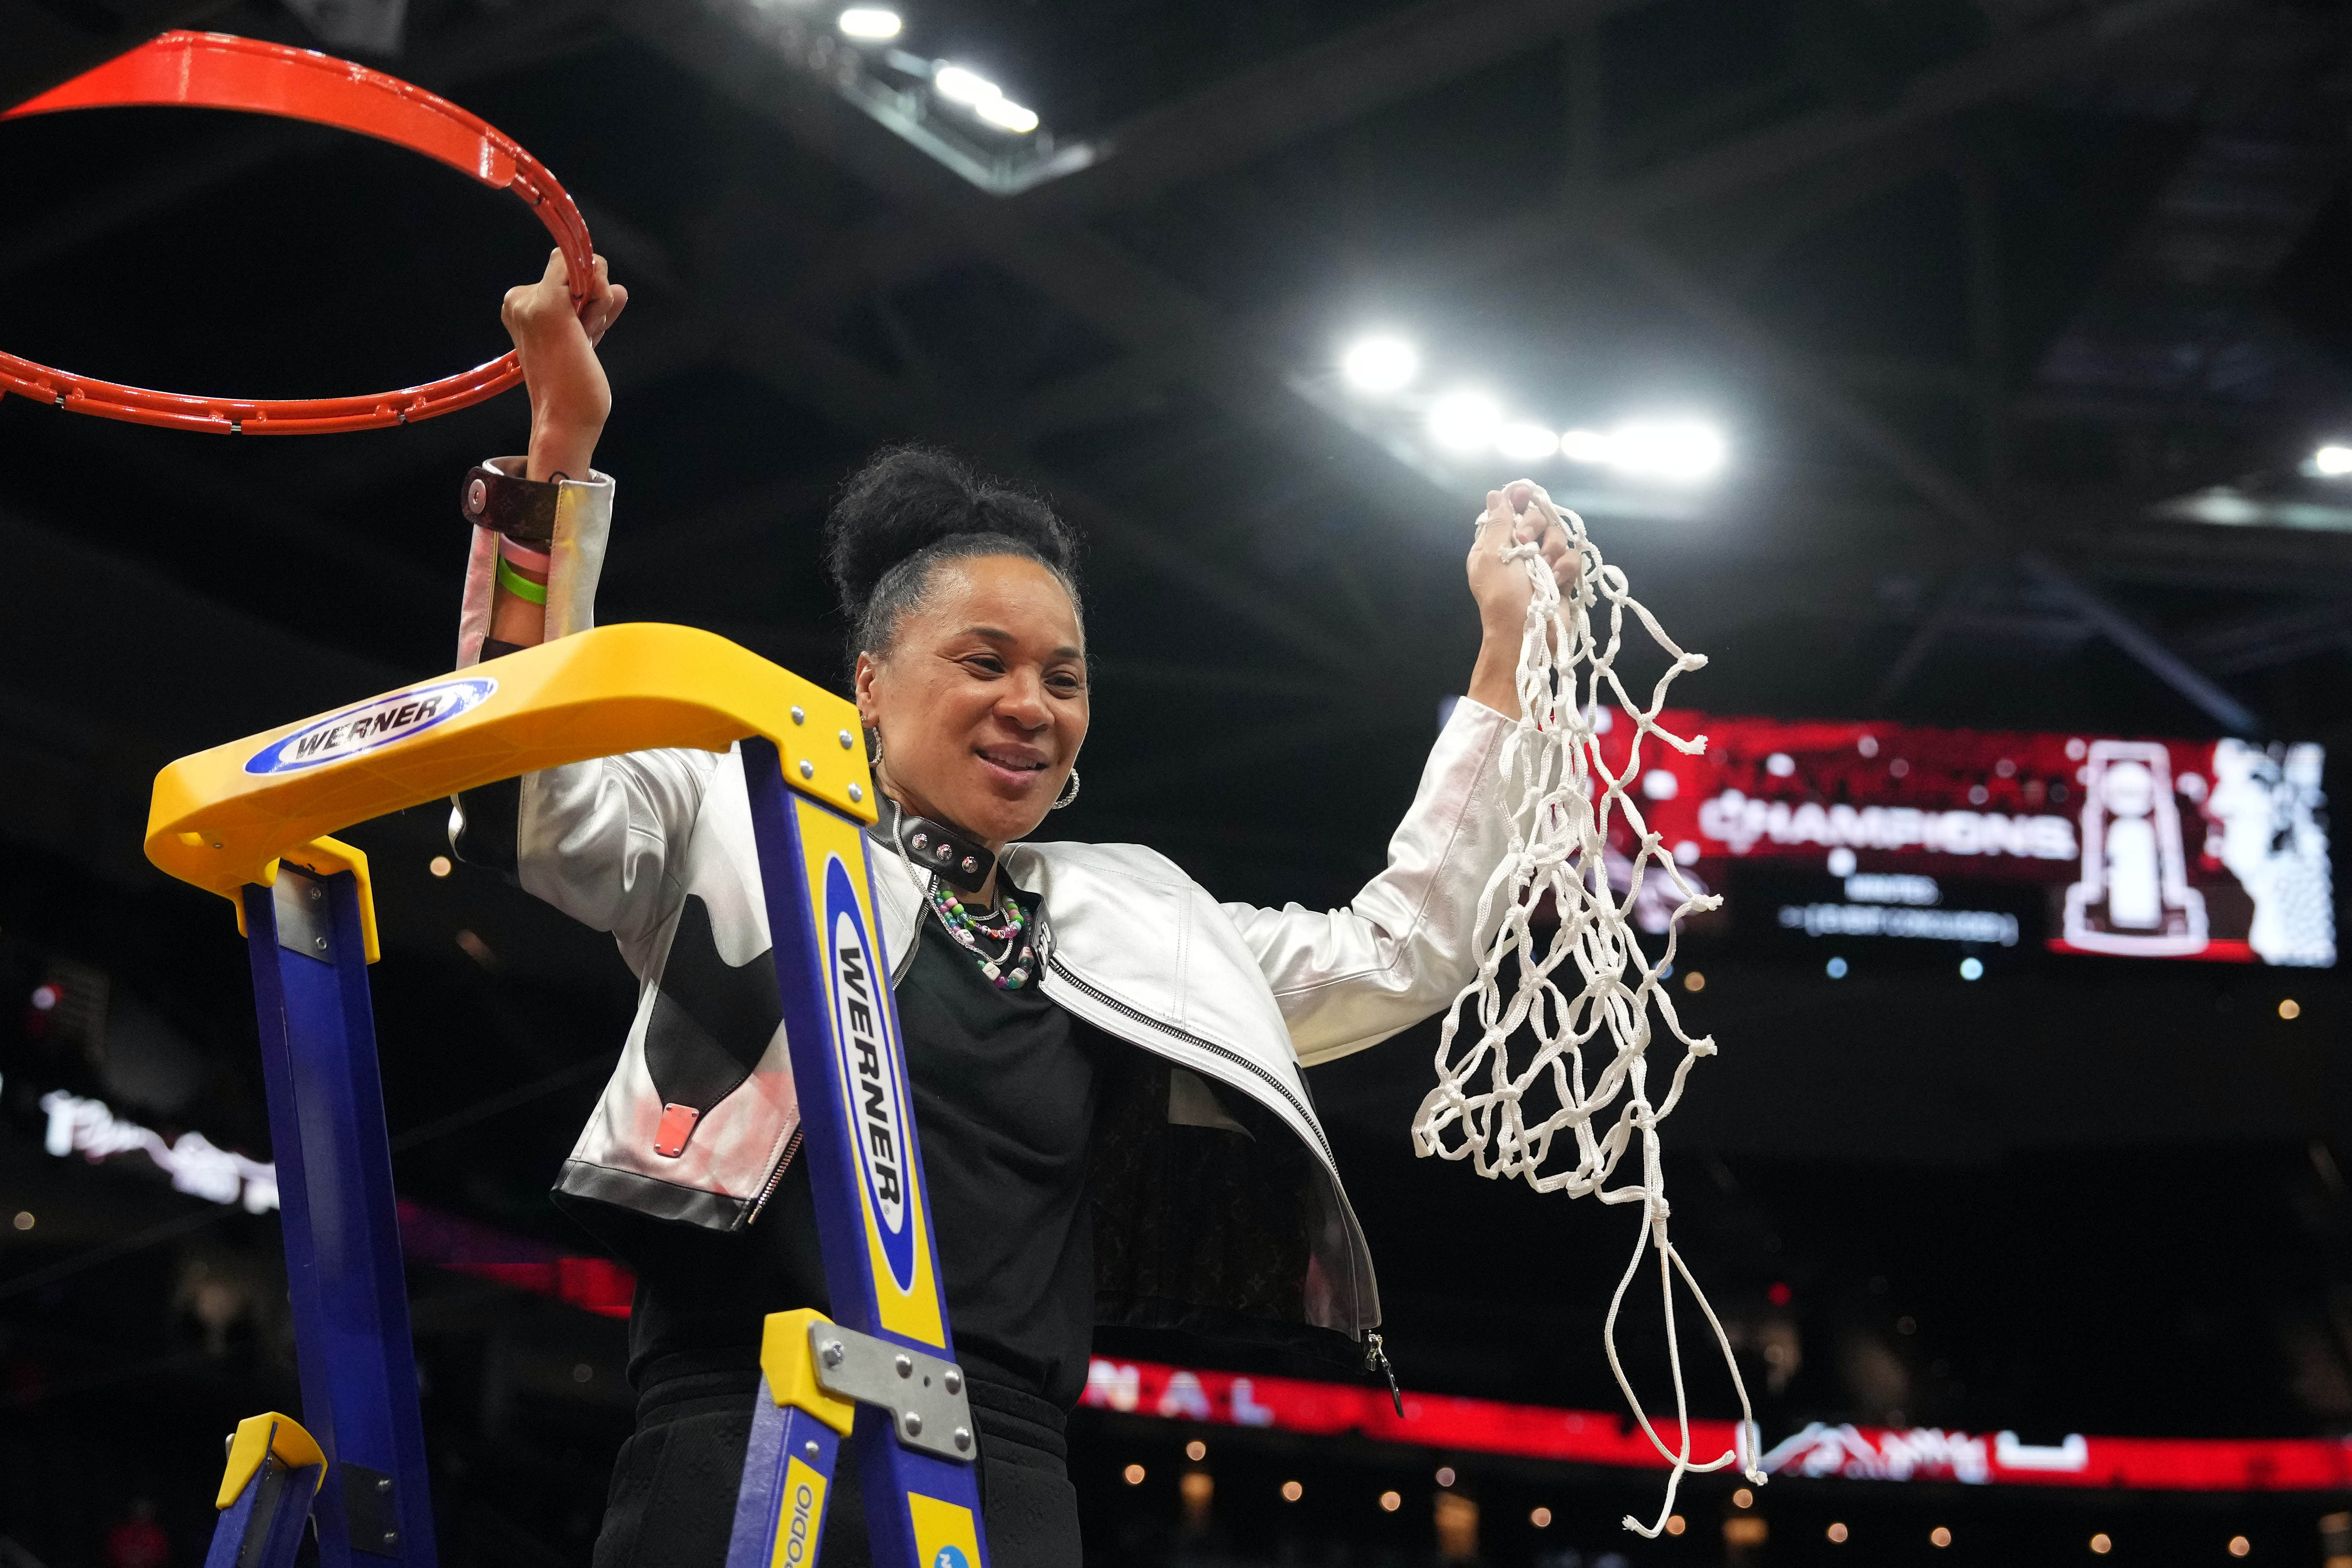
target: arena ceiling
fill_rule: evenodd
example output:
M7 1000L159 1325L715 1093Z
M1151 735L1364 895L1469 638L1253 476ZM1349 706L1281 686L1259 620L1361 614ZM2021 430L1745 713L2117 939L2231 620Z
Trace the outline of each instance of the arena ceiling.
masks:
M483 113L558 172L635 300L607 345L617 405L599 460L622 484L603 616L704 624L811 676L839 673L838 633L814 557L818 523L839 479L880 441L936 439L1044 490L1087 531L1098 716L1070 834L1150 842L1234 899L1341 900L1372 867L1476 641L1460 561L1483 490L1522 465L1450 458L1401 406L1352 394L1337 371L1344 345L1374 327L1414 338L1431 385L1473 381L1562 426L1694 410L1727 432L1721 477L1676 489L1551 459L1535 467L1684 644L1714 657L1676 695L1712 710L2155 734L2351 739L2352 491L2306 470L2321 443L2352 435L2345 7L2218 0L1454 0L1398 5L908 0L904 51L982 68L1037 114L1052 150L909 111L888 70L794 0L507 0L146 5L101 0L0 0L0 97L21 98L168 24L286 39L397 38L368 58ZM170 434L0 403L0 756L14 867L0 926L132 965L187 1018L241 1019L241 961L214 902L161 887L136 853L152 773L169 757L446 667L454 637L463 469L523 440L514 397L411 429L286 442ZM545 241L526 214L428 163L331 132L192 112L122 111L1 124L0 347L98 375L195 392L320 395L422 382L497 353L499 293L538 271ZM2012 1148L2341 1143L2342 1073L2312 1044L2217 1068L2204 1037L2237 994L2206 975L1931 1009L1901 989L1724 1005L1756 1052L1706 1143L1779 1160L1838 1160L1858 1128L1876 1161L1965 1120L1963 1165ZM568 1067L628 1003L605 944L496 889L425 877L440 826L425 813L371 826L390 944L414 963L384 1003L425 1061L467 1060L459 1079L393 1084L415 1124ZM1888 1272L1856 1252L1902 1216L1819 1203L1801 1163L1746 1188L1722 1165L1719 1250L1755 1290L1808 1244L1858 1281ZM2294 1248L2344 1236L2341 1183L2294 1157L2262 1167L2264 1241L2352 1412L2352 1344ZM1421 1075L1419 1047L1319 1076L1318 1090L1382 1192ZM539 1131L419 1176L498 1212L562 1150L577 1082ZM2150 1360L2286 1342L2253 1306L2220 1300L2148 1329ZM2168 1161L2143 1152L2066 1221L2126 1258L2137 1204ZM2041 1375L1988 1303L1981 1353L2020 1397L2073 1387ZM2267 1361L2237 1381L2256 1418L2318 1409ZM1463 1309L1458 1282L1432 1268L1391 1293L1433 1326ZM2115 1047L2044 1098L2048 1040L2096 1037ZM1964 1235L1941 1253L1916 1236L1922 1278L1997 1255L2000 1236ZM1530 1277L1581 1334L1597 1307L1563 1266ZM1487 1226L1509 1247L1518 1209L1452 1215L1401 1200L1416 1224ZM1913 1210L1936 1237L1966 1208L1958 1177ZM2063 1316L2066 1297L2018 1290L1997 1311ZM2048 1216L2015 1169L2000 1216ZM186 1025L224 1062L250 1047Z

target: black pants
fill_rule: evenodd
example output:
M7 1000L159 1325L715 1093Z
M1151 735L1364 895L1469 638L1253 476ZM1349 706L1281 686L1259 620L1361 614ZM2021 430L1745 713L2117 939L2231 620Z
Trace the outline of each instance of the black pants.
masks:
M757 1370L730 1369L650 1381L640 1394L635 1429L616 1458L604 1518L593 1555L593 1568L720 1568L726 1557L750 1428ZM992 1568L1080 1568L1081 1553L1076 1493L1067 1478L1063 1411L1025 1392L968 1378L968 1390L980 1440L979 1481ZM854 1446L843 1443L818 1556L822 1568L866 1568L872 1563Z

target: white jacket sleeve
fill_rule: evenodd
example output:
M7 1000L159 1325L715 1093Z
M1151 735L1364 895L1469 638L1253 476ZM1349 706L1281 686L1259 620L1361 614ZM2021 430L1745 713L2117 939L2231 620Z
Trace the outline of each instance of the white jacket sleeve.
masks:
M1443 1009L1475 974L1480 953L1502 919L1500 905L1490 910L1483 929L1473 929L1479 898L1508 851L1512 829L1497 774L1497 752L1512 721L1466 698L1457 703L1425 765L1413 803L1391 840L1388 865L1345 908L1318 912L1292 903L1276 910L1239 903L1223 906L1257 958L1285 1016L1298 1058L1307 1066L1370 1047Z
M520 780L514 872L523 888L594 929L611 931L632 952L665 922L682 897L670 860L686 845L709 779L723 759L714 753L682 749L602 758L542 771ZM593 471L585 481L561 480L551 546L545 637L550 641L590 628L616 487L612 478ZM458 668L478 663L488 631L499 536L478 525L472 540L460 620ZM524 458L495 458L487 465L510 476L523 473Z

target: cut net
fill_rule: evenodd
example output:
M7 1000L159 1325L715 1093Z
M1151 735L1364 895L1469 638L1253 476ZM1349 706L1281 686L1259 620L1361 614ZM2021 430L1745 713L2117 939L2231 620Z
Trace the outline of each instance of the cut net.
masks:
M1502 921L1448 1016L1435 1057L1439 1085L1425 1098L1412 1127L1418 1153L1471 1162L1478 1174L1643 1207L1643 1224L1604 1321L1604 1346L1612 1370L1642 1429L1672 1467L1664 1505L1654 1525L1626 1516L1625 1526L1653 1539L1665 1528L1682 1476L1736 1465L1762 1485L1752 1409L1722 1326L1669 1237L1658 1127L1679 1102L1690 1068L1717 1047L1685 1032L1665 985L1684 916L1722 901L1691 888L1632 797L1646 739L1696 755L1706 738L1680 738L1655 724L1672 680L1707 661L1677 647L1631 593L1622 569L1605 564L1576 513L1556 511L1538 489L1533 505L1562 526L1583 567L1572 595L1564 599L1536 545L1504 543L1504 559L1524 563L1534 585L1516 679L1523 713L1504 742L1499 763L1514 824L1510 853L1490 879L1476 909L1479 930L1500 900ZM1713 1330L1742 1405L1734 1449L1696 1464L1673 1306L1678 1276ZM1614 1325L1648 1245L1655 1248L1680 1442L1670 1447L1648 1417L1619 1359ZM1672 661L1643 709L1627 693L1615 669L1628 611ZM1684 1049L1663 1102L1647 1092L1653 1011ZM1655 963L1644 955L1632 916L1653 878L1652 907L1672 906ZM1611 773L1599 738L1620 721L1630 723L1621 772ZM1609 1184L1638 1139L1640 1180ZM1475 1003L1475 1038L1460 1044L1465 1001ZM1558 921L1546 935L1536 923L1548 906ZM1534 1049L1515 1068L1513 1037Z

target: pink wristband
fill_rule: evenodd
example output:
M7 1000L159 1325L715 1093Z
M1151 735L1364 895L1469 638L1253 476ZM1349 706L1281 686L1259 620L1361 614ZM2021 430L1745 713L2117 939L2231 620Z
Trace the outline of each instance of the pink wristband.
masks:
M515 565L543 573L548 572L551 564L551 558L550 554L531 550L509 538L501 537L500 552L505 560Z

